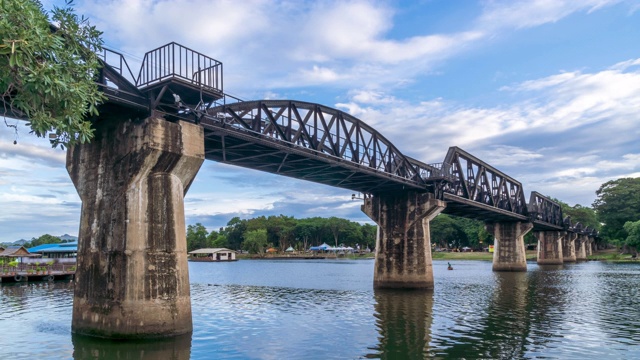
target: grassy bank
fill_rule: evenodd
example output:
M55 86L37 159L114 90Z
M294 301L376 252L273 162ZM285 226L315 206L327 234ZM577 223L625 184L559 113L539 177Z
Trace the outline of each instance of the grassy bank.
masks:
M437 260L472 260L493 261L493 253L485 252L432 252L432 259ZM633 260L630 254L621 255L617 249L607 249L598 251L589 256L588 260L598 261L619 262L639 262L640 260ZM366 254L358 255L342 255L337 258L339 259L371 259L375 257L374 252ZM280 259L287 258L293 259L302 258L309 255L295 255L288 257L281 255L266 255L263 259L267 259L276 257ZM527 260L535 260L537 255L536 251L526 251L526 256ZM256 257L255 255L243 254L237 254L237 259L251 259ZM323 255L319 255L320 258L324 257L328 259L332 259L336 257L330 253Z
M620 249L604 249L606 250L601 250L594 252L591 256L587 256L589 260L599 261L616 262L638 262L638 259L633 259L631 254L620 254Z

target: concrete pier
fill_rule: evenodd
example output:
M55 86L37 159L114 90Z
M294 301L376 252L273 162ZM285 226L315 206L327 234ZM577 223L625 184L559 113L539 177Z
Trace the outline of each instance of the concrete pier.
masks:
M533 224L528 222L506 222L502 223L489 223L485 224L487 231L494 236L495 240L494 246L493 267L493 271L526 271L526 256L524 242L524 236L533 228Z
M559 231L534 231L534 236L538 239L537 254L537 263L541 265L559 265L563 264L563 251L562 242L566 233Z
M579 261L586 261L587 259L587 255L586 248L588 240L588 237L585 235L579 235L578 238L575 243L576 249L576 260Z
M576 251L575 242L578 236L576 233L571 232L567 232L562 242L563 244L563 262L567 263L568 262L576 262Z
M445 202L434 199L432 194L409 191L403 191L378 195L365 199L362 211L378 224L378 235L376 243L376 255L374 273L374 288L433 289L434 285L430 241L429 222L446 207Z
M186 249L186 237L183 198L204 160L204 143L202 127L185 122L172 123L156 117L143 120L131 121L104 120L96 124L96 137L92 143L71 147L67 154L67 169L82 201L82 209L79 233L78 263L75 281L72 321L72 333L117 339L168 337L192 332L192 321Z

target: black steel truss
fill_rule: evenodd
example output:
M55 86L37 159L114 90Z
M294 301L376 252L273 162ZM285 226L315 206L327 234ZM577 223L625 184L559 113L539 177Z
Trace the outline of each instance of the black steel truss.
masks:
M562 211L560 204L541 194L535 191L534 190L531 194L528 206L529 215L532 222L536 223L537 222L544 224L549 224L564 228L565 222L563 218Z
M407 189L427 191L424 175L433 173L434 169L430 166L405 156L390 142L378 132L360 120L339 110L312 103L287 100L245 101L206 109L206 115L199 120L206 130L207 157L215 160L322 183L367 193Z

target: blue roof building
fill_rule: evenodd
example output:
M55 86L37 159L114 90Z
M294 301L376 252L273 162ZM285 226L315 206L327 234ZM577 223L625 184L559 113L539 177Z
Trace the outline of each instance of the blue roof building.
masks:
M27 249L30 253L35 254L41 254L45 258L76 258L78 249L77 251L78 242L77 241L73 242L64 243L48 244L44 244L34 247Z

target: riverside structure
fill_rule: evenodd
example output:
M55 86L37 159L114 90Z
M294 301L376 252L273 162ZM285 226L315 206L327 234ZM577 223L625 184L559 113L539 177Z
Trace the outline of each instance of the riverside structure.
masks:
M98 83L108 100L100 109L100 115L90 119L96 131L93 143L71 146L67 153L67 169L82 200L77 269L75 281L72 327L74 333L110 338L145 338L173 336L191 332L192 326L186 247L183 199L204 160L211 160L357 191L365 195L363 211L378 224L374 288L434 289L429 229L429 222L440 212L482 220L496 239L493 271L526 271L523 236L532 229L539 238L542 261L565 261L565 242L576 242L576 260L584 259L596 233L564 219L559 204L534 191L527 205L521 183L457 147L451 147L442 163L427 164L402 154L397 147L366 123L346 113L318 104L289 100L241 101L224 93L222 63L174 42L145 53L139 72L134 76L123 55L105 49Z

